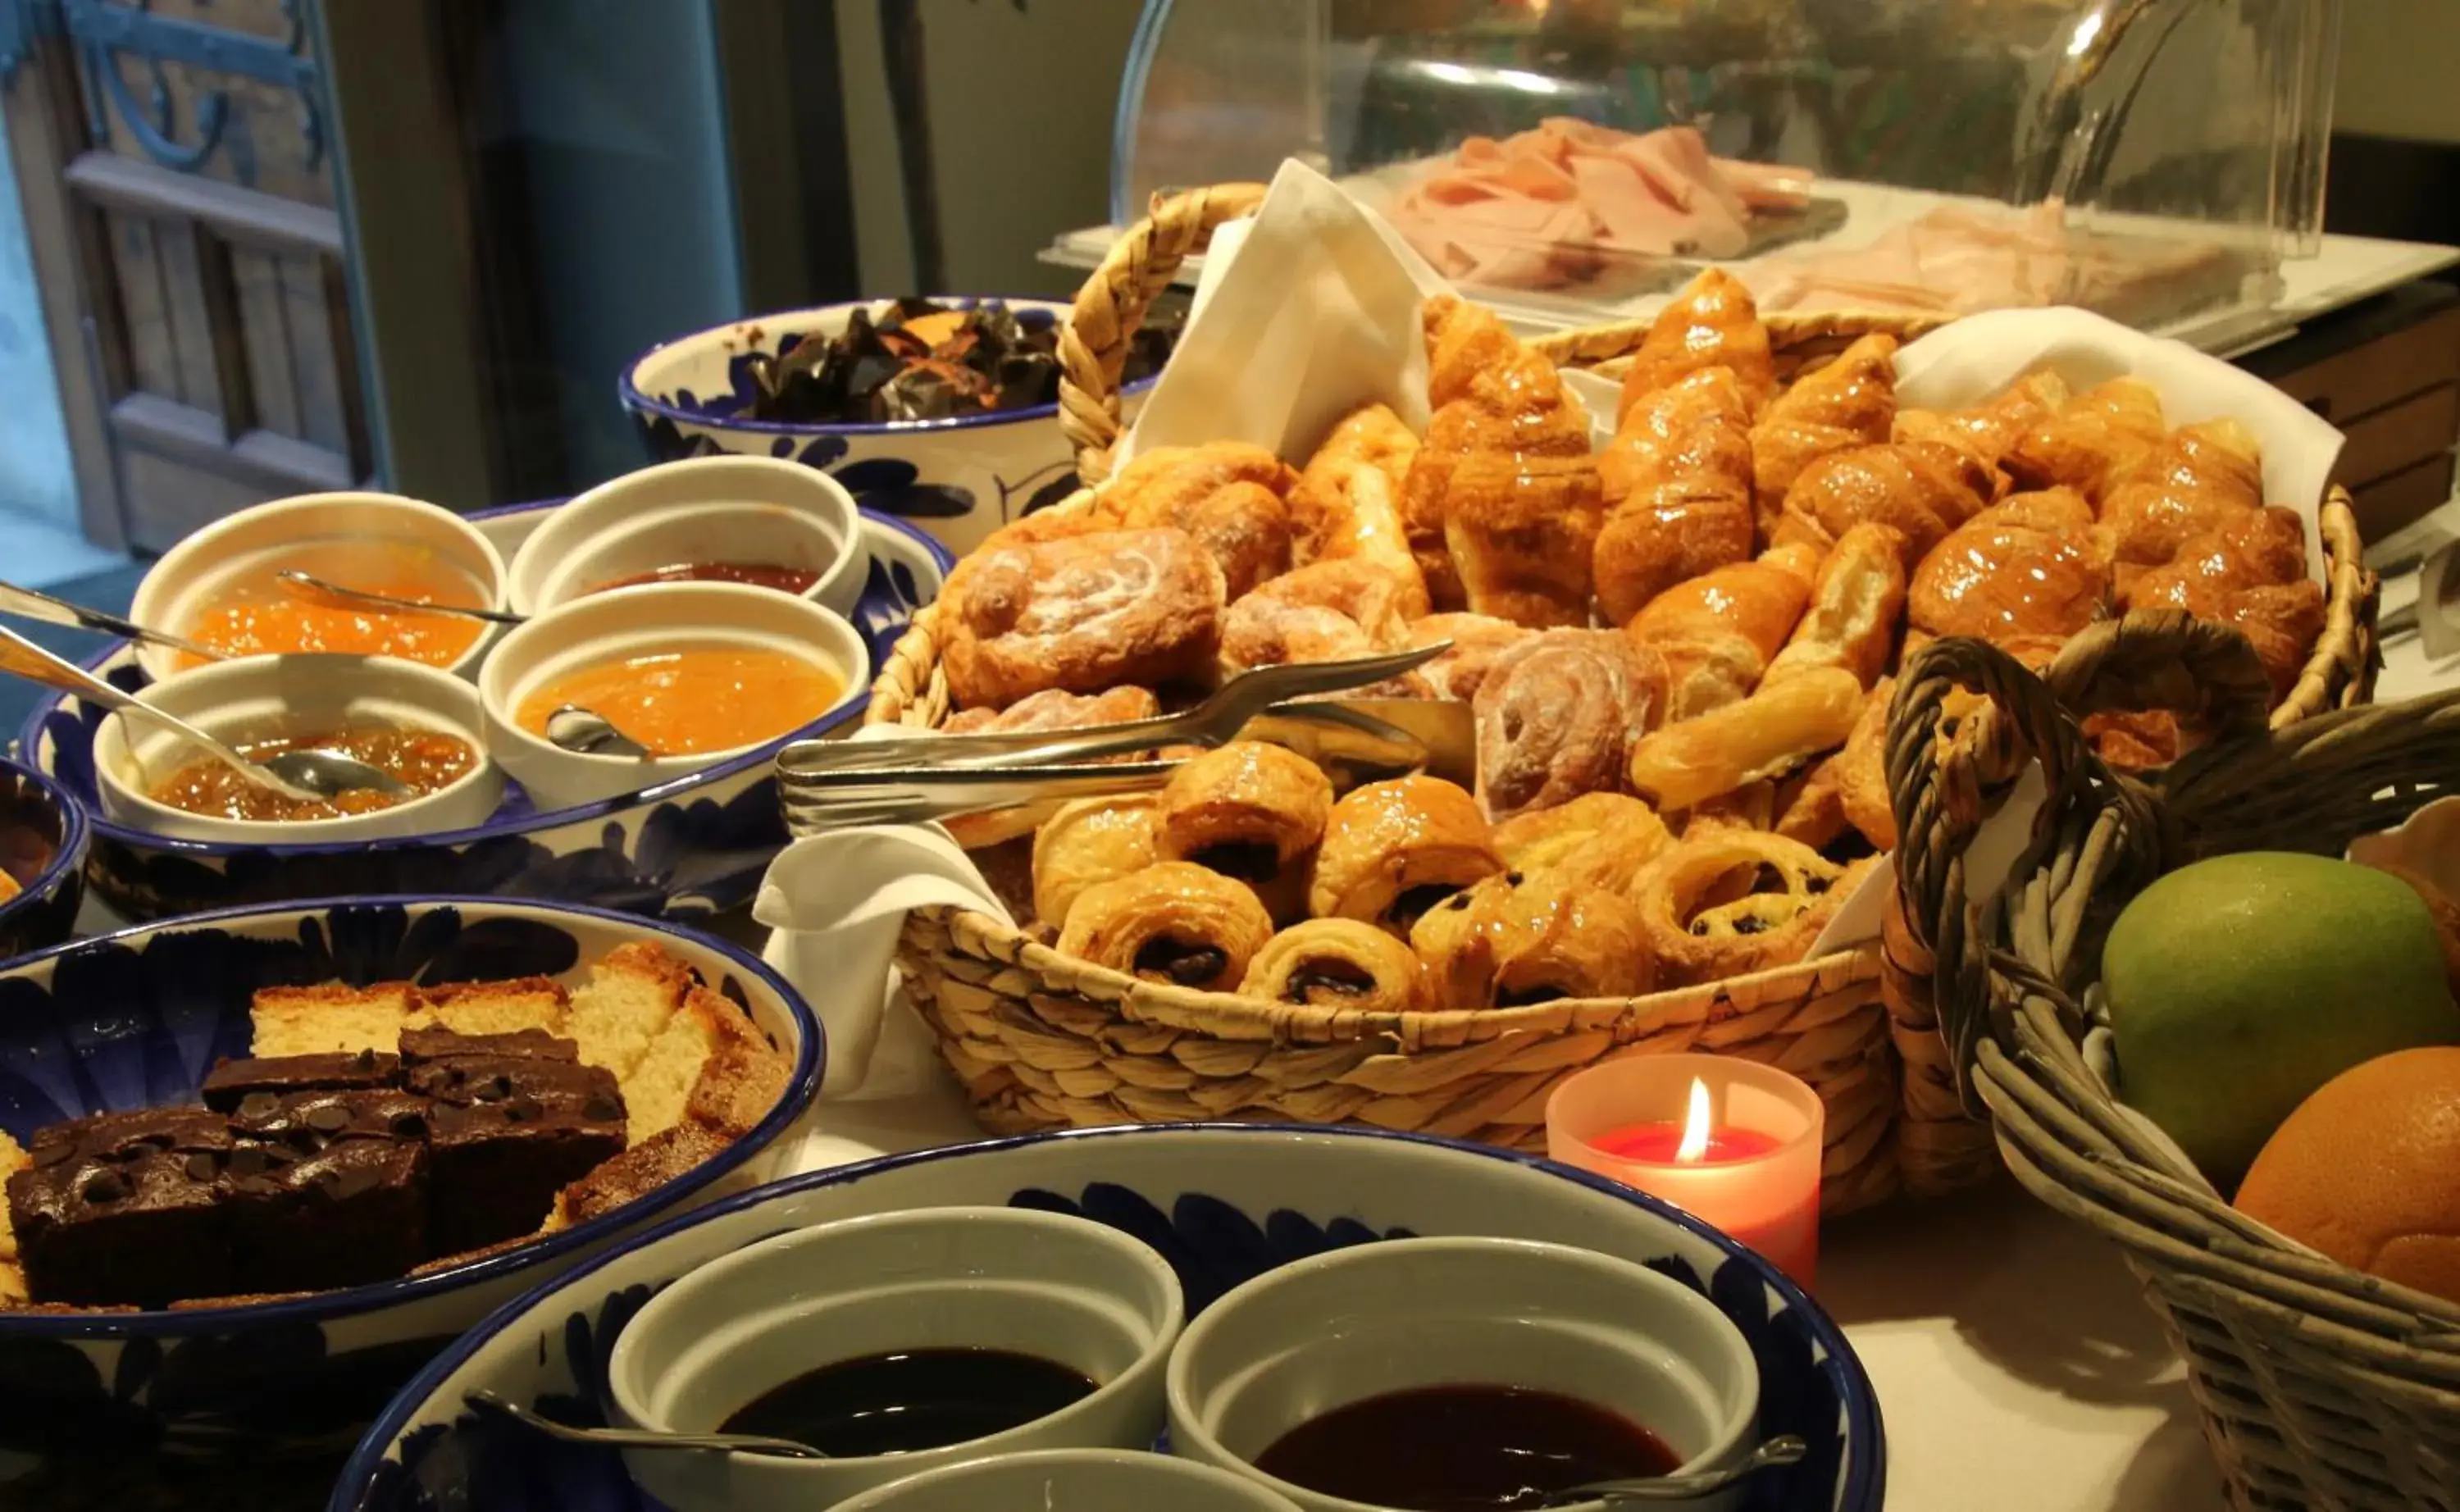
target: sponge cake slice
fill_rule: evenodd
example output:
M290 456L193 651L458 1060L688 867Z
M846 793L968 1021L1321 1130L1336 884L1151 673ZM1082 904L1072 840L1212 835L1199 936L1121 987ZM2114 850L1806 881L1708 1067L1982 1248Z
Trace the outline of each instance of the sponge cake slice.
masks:
M525 1030L540 1030L559 1037L569 1037L565 1028L568 996L562 985L541 975L499 981L456 983L420 989L417 995L420 1007L411 1014L407 1027L414 1029L442 1028L463 1035L510 1034Z
M651 1046L698 982L689 966L651 942L633 942L617 948L593 967L591 981L572 993L565 1033L579 1045L583 1060L611 1070L621 1082L629 1080Z
M387 982L357 989L337 982L307 987L261 988L253 996L251 1054L258 1058L372 1051L392 1053L411 1014L420 1007L416 989L405 982Z

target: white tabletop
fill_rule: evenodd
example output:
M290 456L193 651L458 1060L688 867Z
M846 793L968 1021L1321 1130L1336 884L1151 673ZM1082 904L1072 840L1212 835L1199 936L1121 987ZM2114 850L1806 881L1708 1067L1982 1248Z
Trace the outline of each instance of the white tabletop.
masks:
M2221 1512L2221 1483L2199 1437L2183 1374L2114 1248L2006 1183L1953 1199L1895 1204L1833 1225L1825 1233L1816 1296L1843 1325L1876 1384L1887 1430L1889 1512ZM814 1170L882 1154L979 1138L953 1080L938 1075L903 1097L820 1104L795 1163Z

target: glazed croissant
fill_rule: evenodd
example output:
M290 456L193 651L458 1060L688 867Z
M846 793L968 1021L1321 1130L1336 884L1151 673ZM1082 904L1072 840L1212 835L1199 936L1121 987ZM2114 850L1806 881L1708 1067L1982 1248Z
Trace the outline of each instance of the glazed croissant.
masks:
M1722 368L1734 374L1749 415L1755 417L1775 392L1776 383L1769 335L1747 287L1728 273L1714 267L1702 272L1655 319L1623 379L1618 408L1618 421L1649 397L1706 369Z
M2263 503L2259 442L2237 421L2223 420L2183 427L2149 453L2114 485L2100 505L2100 519L2109 530L2117 560L2120 588L2126 589L2136 569L2172 562L2190 538L2214 530Z
M2052 415L2040 419L2019 436L2003 462L2014 485L2021 489L2074 488L2089 500L2103 500L2112 482L2131 469L2170 434L2157 393L2140 379L2120 377L2073 397Z
M1436 605L1449 607L1448 589L1471 611L1534 627L1577 626L1587 623L1592 552L1601 519L1599 471L1591 456L1588 418L1547 358L1522 351L1500 368L1475 375L1465 394L1438 409L1406 482L1405 508L1414 552ZM1440 520L1440 551L1430 551L1426 527Z
M1994 489L1991 478L1968 453L1943 443L1914 441L1851 449L1816 460L1807 469L1789 495L1773 538L1775 543L1808 543L1825 553L1855 524L1871 521L1894 527L1902 537L1903 562L1909 570L1952 530L1982 510Z
M1372 403L1352 413L1335 428L1304 469L1288 499L1296 536L1292 559L1300 568L1321 561L1354 560L1374 564L1393 578L1402 615L1414 620L1431 608L1425 583L1410 547L1400 507L1407 475L1421 444L1418 438L1389 407Z
M1492 309L1444 293L1430 300L1421 315L1428 358L1428 395L1431 412L1467 396L1477 375L1501 369L1521 353L1521 345Z
M2025 374L2006 390L1979 405L1956 411L1903 410L1898 415L1890 437L1898 442L1927 441L1948 446L1966 457L1990 481L1988 492L1993 498L2006 490L2002 462L2025 431L2056 412L2070 396L2067 384L2054 371L2043 370Z
M2040 493L2015 495L1961 525L1921 560L1908 591L1909 622L1933 636L1973 635L2003 645L2015 636L2071 636L2102 612L2110 595L2110 564L2089 504L2073 488L2062 487Z
M1628 625L1627 634L1665 656L1671 684L1666 712L1668 721L1687 719L1748 696L1800 621L1819 559L1809 547L1797 545L1773 549L1757 560L1722 566L1671 587L1651 600Z
M1817 458L1856 446L1889 441L1896 415L1894 357L1898 345L1893 335L1875 333L1862 337L1831 364L1803 377L1776 397L1751 434L1755 506L1762 542L1773 528L1788 492L1806 467Z
M1600 608L1609 624L1625 625L1662 592L1710 570L1749 559L1754 540L1749 399L1731 369L1705 368L1631 404L1597 464L1607 514L1594 550L1594 574Z
M2237 513L2219 524L2188 539L2170 564L2145 569L2133 579L2124 599L2128 607L2174 607L2238 628L2255 648L2269 675L2276 703L2294 688L2310 650L2323 627L2326 608L2322 589L2308 574L2303 523L2295 511L2278 505Z

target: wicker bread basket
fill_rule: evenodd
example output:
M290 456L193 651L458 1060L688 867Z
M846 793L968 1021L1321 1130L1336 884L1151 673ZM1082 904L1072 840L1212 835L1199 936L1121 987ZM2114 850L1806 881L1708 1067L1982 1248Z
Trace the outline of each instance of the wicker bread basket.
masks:
M1542 1148L1544 1100L1560 1078L1610 1055L1706 1050L1778 1064L1817 1088L1827 1108L1823 1204L1832 1212L1871 1205L1904 1186L1938 1191L1962 1173L1975 1124L1953 1097L1929 1099L1932 1115L1956 1126L1949 1136L1906 1124L1877 944L1755 975L1631 999L1564 1001L1507 1010L1392 1013L1272 1003L1151 983L1061 955L1032 936L978 913L938 908L910 915L899 956L907 986L986 1128L1002 1133L1110 1123L1231 1118L1367 1124ZM1215 226L1254 211L1262 186L1231 185L1167 198L1119 242L1084 287L1061 341L1063 424L1080 449L1080 477L1098 487L1120 430L1115 389L1129 336L1187 255L1201 248ZM865 721L936 729L951 712L936 608L924 608L880 668ZM1781 373L1808 372L1869 330L1919 334L1932 321L1776 318L1768 321ZM1559 361L1606 365L1637 345L1642 326L1559 334L1538 344ZM1090 490L1051 507L1083 508Z
M2083 1006L2107 928L2121 906L2159 875L2195 858L2259 848L2340 855L2354 837L2394 826L2431 799L2460 790L2460 692L2394 706L2342 709L2266 731L2260 698L2264 676L2239 637L2174 614L2132 616L2078 636L2044 681L1978 641L1940 642L1913 659L1894 709L1888 752L1894 802L1904 835L1898 946L1936 951L1936 1004L1964 1086L1994 1118L1998 1152L2025 1186L2051 1206L2118 1241L2188 1367L2206 1435L2238 1508L2460 1509L2460 1307L2365 1276L2292 1246L2236 1213L2118 1110L2100 1073L2104 1038ZM1967 894L1961 861L1987 790L2028 756L2042 761L2051 801L2011 880L1991 899ZM2078 719L2112 706L2195 709L2224 736L2142 781L2107 771L2078 733ZM1991 699L2002 737L1985 753L1943 731L1943 706L1959 687Z

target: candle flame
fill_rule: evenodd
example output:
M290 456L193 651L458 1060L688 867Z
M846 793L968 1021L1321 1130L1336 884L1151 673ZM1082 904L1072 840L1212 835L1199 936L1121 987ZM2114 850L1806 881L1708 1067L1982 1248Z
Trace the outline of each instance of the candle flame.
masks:
M1691 1083L1687 1113L1684 1132L1674 1156L1678 1162L1697 1162L1703 1159L1707 1150L1712 1119L1710 1094L1703 1079L1695 1077Z

